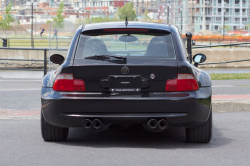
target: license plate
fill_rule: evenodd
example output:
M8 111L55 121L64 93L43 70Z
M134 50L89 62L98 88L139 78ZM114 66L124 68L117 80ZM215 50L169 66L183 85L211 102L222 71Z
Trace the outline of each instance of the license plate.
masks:
M141 76L137 75L112 75L109 77L110 85L110 92L140 92L141 90Z

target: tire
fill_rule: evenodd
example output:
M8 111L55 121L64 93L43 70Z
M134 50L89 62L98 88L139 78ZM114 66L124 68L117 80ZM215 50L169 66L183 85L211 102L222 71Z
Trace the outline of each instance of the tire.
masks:
M203 124L197 127L193 128L186 128L186 136L187 142L194 143L206 143L210 142L210 141L212 137L212 108L208 119L204 124Z
M68 130L69 130L68 128L64 128L58 127L51 125L45 121L44 117L43 116L41 112L41 133L44 140L45 141L50 141L54 142L59 141L65 141L67 139L68 135Z

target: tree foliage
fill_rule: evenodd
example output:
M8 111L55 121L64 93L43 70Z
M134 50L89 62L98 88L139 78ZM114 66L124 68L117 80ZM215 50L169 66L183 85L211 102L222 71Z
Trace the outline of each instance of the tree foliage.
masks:
M149 12L150 11L146 10L145 11L143 14L143 21L150 21L150 17L148 16Z
M58 8L56 17L52 17L53 21L53 24L55 28L63 28L64 26L63 22L64 24L64 18L62 14L63 14L64 4L64 3L62 0L59 5L59 8Z
M13 22L16 20L12 17L11 12L12 2L6 7L5 12L3 15L3 19L1 25L2 28L7 29L11 28L11 22Z
M250 31L250 23L248 23L246 27L247 30Z
M115 17L115 18L112 19L108 17L94 17L90 18L87 18L82 22L86 24L91 23L106 22L119 21L119 19ZM79 20L79 24L80 23L83 21Z
M224 29L226 33L227 32L231 30L231 27L228 25L224 25Z
M126 19L126 15L128 20L129 21L133 21L137 19L137 17L135 11L133 9L133 4L134 3L130 2L128 3L127 3L122 7L118 9L118 17L121 19L119 20L124 20Z

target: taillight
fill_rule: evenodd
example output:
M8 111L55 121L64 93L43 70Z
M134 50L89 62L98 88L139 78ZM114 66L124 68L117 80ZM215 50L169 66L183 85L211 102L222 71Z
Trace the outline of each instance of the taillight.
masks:
M55 82L53 86L53 90L58 91L85 91L85 82L82 80L78 79L74 79L74 77L72 73L66 73L62 74L59 74L56 78Z
M199 87L195 78L192 74L178 74L177 79L173 79L166 81L166 87L165 91L173 92L186 91L195 91L199 89Z

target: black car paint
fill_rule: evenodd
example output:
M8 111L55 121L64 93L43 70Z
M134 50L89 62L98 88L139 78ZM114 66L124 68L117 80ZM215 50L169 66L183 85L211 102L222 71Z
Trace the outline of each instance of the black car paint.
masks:
M153 92L155 90L133 94L113 94L104 90L101 92L95 92L93 88L86 92L57 92L52 89L54 81L57 75L61 73L75 73L75 69L74 67L78 65L76 61L74 64L74 56L76 51L76 47L81 33L86 31L90 31L94 29L100 29L97 23L86 27L79 27L74 36L71 43L64 63L58 67L56 71L49 72L44 78L42 84L42 112L46 121L55 126L68 127L74 127L81 126L85 115L95 115L108 123L117 122L122 122L123 118L102 118L102 115L124 114L128 113L133 114L138 113L141 115L148 115L148 117L142 116L143 117L125 118L125 122L130 123L140 122L144 123L148 118L152 118L157 113L165 113L163 117L167 119L170 125L190 127L204 123L207 119L211 110L211 97L212 93L211 86L211 81L209 75L203 71L195 67L186 60L187 53L183 45L182 40L176 27L159 24L134 23L136 24L129 24L127 28L151 28L169 31L172 36L175 48L177 68L173 67L177 70L176 73L188 73L192 74L196 77L199 87L199 91L189 92ZM107 28L124 28L121 23L114 27L114 25L106 25L100 27ZM101 61L99 65L113 66L120 65L109 62L105 62ZM91 61L87 60L85 66L91 66ZM101 80L92 79L91 81L96 83ZM78 115L78 117L68 116L69 115ZM98 67L98 60L94 62ZM168 79L174 79L176 75L171 78Z

